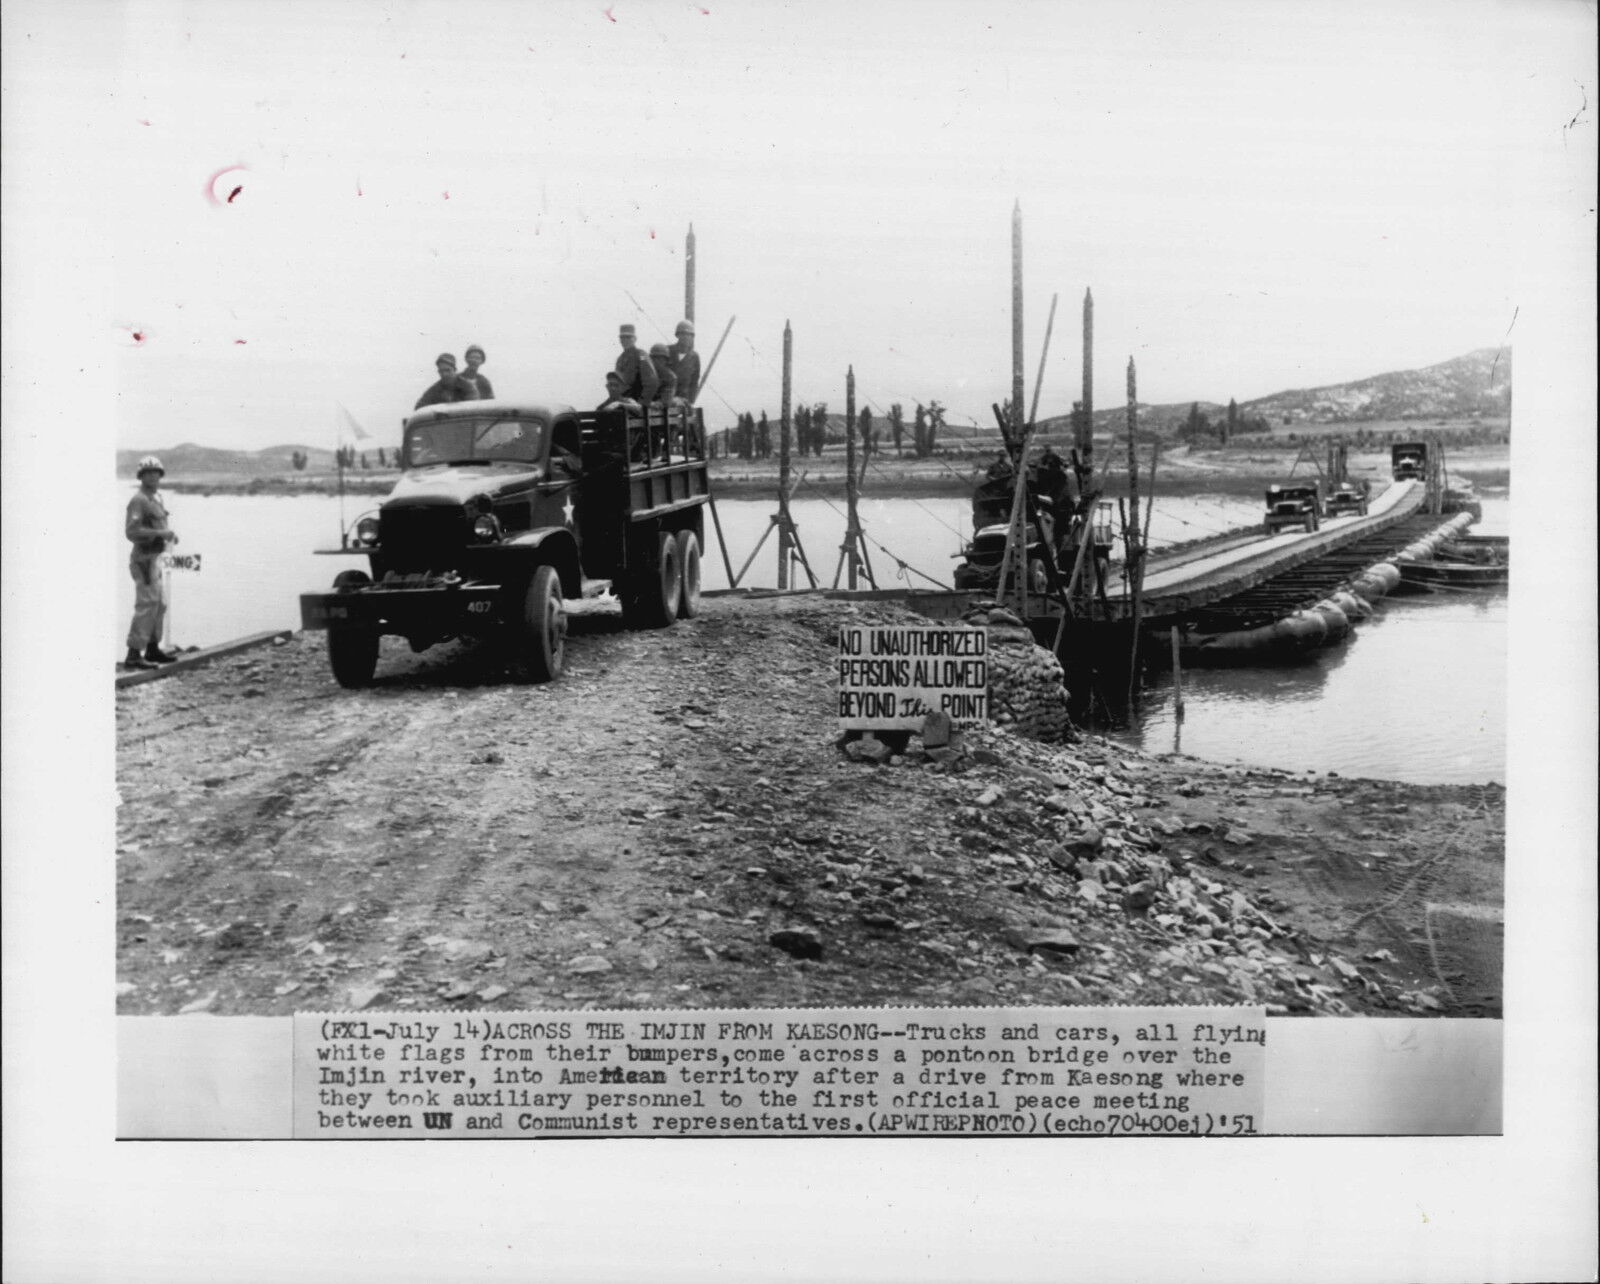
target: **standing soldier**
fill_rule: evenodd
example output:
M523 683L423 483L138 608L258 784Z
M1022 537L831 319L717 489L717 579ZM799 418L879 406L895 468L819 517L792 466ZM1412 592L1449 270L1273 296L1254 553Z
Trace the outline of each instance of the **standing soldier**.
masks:
M701 377L700 355L694 350L695 328L691 321L683 320L676 327L676 342L672 349L672 357L677 380L677 394L692 405L697 398Z
M467 368L461 376L475 385L479 399L493 399L495 395L491 383L479 369L486 360L486 355L482 347L475 344L466 348L464 356Z
M477 384L457 373L456 361L452 353L443 353L435 360L439 378L419 398L414 408L419 410L429 405L478 399Z
M178 656L161 651L159 644L167 608L160 560L167 547L179 540L170 528L167 510L158 489L165 468L157 457L147 456L138 461L137 472L140 488L130 501L126 510L125 533L132 546L129 569L136 585L134 613L127 640L127 651L123 666L130 669L148 669L176 661Z
M654 367L646 353L638 349L635 326L631 324L622 324L618 336L623 350L615 363L615 370L622 378L626 395L644 405L650 404L655 398L658 380Z

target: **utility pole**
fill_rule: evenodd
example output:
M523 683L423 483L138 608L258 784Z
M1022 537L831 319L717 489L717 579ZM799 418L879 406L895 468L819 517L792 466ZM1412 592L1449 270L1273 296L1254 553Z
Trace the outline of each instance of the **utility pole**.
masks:
M1022 249L1022 219L1019 199L1014 206L1012 225L1012 301L1013 309L1012 332L1012 426L1019 443L1023 435L1024 372L1023 268Z
M846 464L847 529L833 583L834 588L838 586L841 571L847 567L847 587L852 590L857 589L858 569L864 567L869 583L876 587L870 566L865 556L864 537L859 523L858 510L859 485L855 468L856 399L855 378L852 366L847 369L846 392Z
M792 358L792 328L787 318L783 335L780 422L778 589L785 590L789 587L789 572L792 553L792 525L789 508Z
M1084 450L1092 452L1093 381L1094 304L1091 290L1086 287L1083 308L1083 354L1082 377L1082 403L1085 420L1089 426Z
M684 318L692 323L695 317L696 274L696 240L692 222L688 229L685 246L685 297Z
M1136 446L1137 412L1136 370L1134 360L1130 355L1127 368L1127 408L1129 499L1132 521L1125 529L1125 556L1132 604L1129 670L1128 703L1131 711L1136 688L1139 633L1142 622L1142 594L1144 549L1140 533L1138 476Z

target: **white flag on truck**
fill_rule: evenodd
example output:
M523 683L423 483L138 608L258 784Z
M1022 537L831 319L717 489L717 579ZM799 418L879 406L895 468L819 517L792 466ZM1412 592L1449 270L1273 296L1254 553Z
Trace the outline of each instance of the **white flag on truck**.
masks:
M368 440L370 435L341 403L336 403L341 427L347 427L357 440Z

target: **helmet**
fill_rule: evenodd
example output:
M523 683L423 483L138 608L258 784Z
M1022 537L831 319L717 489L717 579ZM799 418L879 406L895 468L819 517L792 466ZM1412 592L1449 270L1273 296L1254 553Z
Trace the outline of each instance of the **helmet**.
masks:
M148 471L154 471L163 475L166 473L164 466L159 458L149 454L139 460L136 469L136 475L141 475Z
M652 357L668 357L669 351L667 345L658 343L651 346L648 354Z
M685 320L679 322L675 329L675 333L679 335L687 334L691 336L695 334L695 327L691 321Z
M475 351L482 361L486 361L486 354L481 346L474 344L465 349L465 355L468 359Z

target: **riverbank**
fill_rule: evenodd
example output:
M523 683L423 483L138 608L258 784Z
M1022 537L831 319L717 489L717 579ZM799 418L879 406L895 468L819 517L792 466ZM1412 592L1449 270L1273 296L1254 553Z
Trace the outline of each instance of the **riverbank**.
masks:
M1504 796L1499 786L1431 787L1227 767L1123 749L1099 738L1048 746L994 726L969 736L966 756L942 762L913 750L882 764L854 760L838 746L830 686L839 623L906 618L899 608L802 597L708 599L703 617L663 632L629 633L610 608L574 616L567 676L547 688L514 684L492 648L451 645L417 655L387 639L374 688L352 694L333 685L321 634L118 693L118 1011L278 1014L311 1007L450 1008L793 1006L894 1003L1259 1003L1290 1013L1499 1015Z
M1225 447L1166 447L1159 456L1154 479L1156 497L1220 496L1258 498L1266 486L1295 476L1316 478L1316 466L1299 457L1300 446L1278 437ZM992 452L939 454L926 459L884 453L870 457L862 474L861 493L870 497L906 498L969 495L993 459ZM162 486L172 493L208 495L335 495L342 487L337 474L287 473L247 478L223 473L168 476ZM759 499L776 494L779 468L777 457L753 460L719 458L710 465L715 495L732 499ZM1509 452L1505 445L1451 447L1448 457L1450 476L1467 478L1485 495L1502 495L1509 490ZM820 457L794 458L791 469L799 497L844 498L846 473L844 448L834 445ZM394 469L372 469L345 475L342 491L351 496L385 496L399 475ZM1390 477L1388 452L1375 450L1350 454L1351 474L1380 486ZM1127 494L1125 456L1103 452L1100 463L1105 470L1108 497ZM1141 494L1149 495L1149 447L1140 450Z

